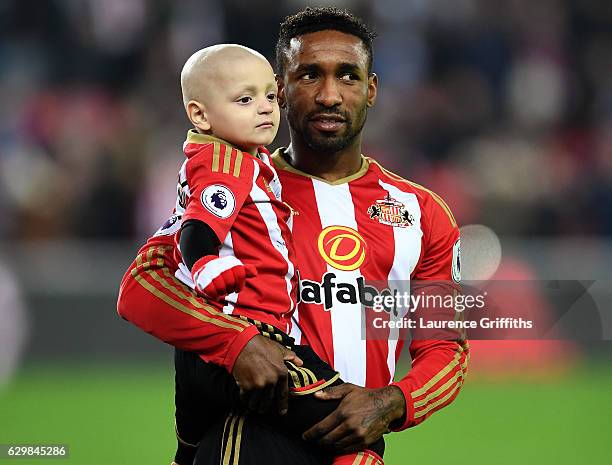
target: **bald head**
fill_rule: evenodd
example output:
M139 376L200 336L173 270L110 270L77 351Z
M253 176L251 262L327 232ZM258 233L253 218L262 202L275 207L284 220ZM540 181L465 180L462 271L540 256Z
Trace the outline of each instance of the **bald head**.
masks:
M219 44L202 49L194 53L186 62L181 72L181 86L184 105L187 106L189 101L195 100L203 103L218 90L218 86L222 85L232 74L236 70L255 62L259 64L263 63L272 69L266 58L258 52L249 48L235 44Z

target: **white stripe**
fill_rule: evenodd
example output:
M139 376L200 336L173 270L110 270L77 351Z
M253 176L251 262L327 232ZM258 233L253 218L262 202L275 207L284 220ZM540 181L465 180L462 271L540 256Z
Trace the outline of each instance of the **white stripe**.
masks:
M250 196L254 204L257 208L267 228L270 241L276 250L281 254L287 265L287 272L285 275L286 289L290 304L287 311L292 311L295 307L295 303L291 296L292 286L291 282L294 276L295 272L294 264L289 259L288 254L288 250L282 235L281 229L278 223L278 218L271 204L269 196L256 183L260 170L257 160L253 160L254 165L253 182Z
M177 189L177 193L182 191L185 195L185 199L190 198L191 194L188 184L186 184L187 179L186 172L186 165L188 160L185 160L181 167L178 177ZM177 199L175 205L175 213L182 216L185 212L185 208L180 204L180 197L181 196L177 195ZM185 183L184 187L180 184Z
M175 277L184 284L195 290L195 285L191 273L185 264L181 262L175 273ZM221 257L231 257L235 258L233 250L233 244L231 234L229 231L220 250L219 255ZM227 314L232 314L234 310L234 307L237 301L239 293L234 292L227 295L224 299L226 304L223 308L223 312ZM240 261L236 258L240 263Z
M330 311L334 354L334 369L338 371L345 382L350 382L359 386L365 386L366 378L366 340L362 336L362 308L360 304L341 303L334 299L333 306ZM348 183L333 186L324 182L312 179L322 229L334 225L346 226L357 230L357 225L354 213L354 207ZM328 264L326 269L337 276L336 283L341 282L355 283L357 278L361 276L360 270L348 271L338 270Z
M262 158L262 160L269 168L273 174L273 179L270 181L269 186L272 191L277 199L278 200L282 200L282 185L279 178L276 170L273 164L268 156L264 153L261 154L266 158ZM290 229L292 230L292 216L288 223Z
M192 278L191 273L185 264L180 262L178 268L175 272L175 277L184 284L191 288L195 290L195 284Z
M234 256L228 256L215 259L209 262L200 270L194 274L193 278L198 288L202 291L211 284L213 280L219 276L224 272L236 266L241 266L242 262Z
M295 310L292 316L292 323L291 328L289 334L290 337L294 338L296 345L301 345L302 333L298 325L299 323L299 305Z
M219 252L219 257L231 256L235 256L233 245L233 241L231 231L229 231L224 240ZM223 312L227 314L232 314L234 310L234 307L238 299L239 293L234 292L227 295L224 300L225 300L226 304L223 308Z
M396 200L402 203L414 218L414 224L405 228L393 227L395 247L394 261L388 276L389 288L396 290L400 293L410 293L410 277L420 257L422 232L421 225L421 212L419 203L415 194L404 192L392 185L379 180L379 184ZM392 328L389 335L387 360L390 376L390 381L392 381L395 373L396 361L399 356L396 352L399 334L399 329ZM406 308L396 317L391 317L398 320L404 316Z

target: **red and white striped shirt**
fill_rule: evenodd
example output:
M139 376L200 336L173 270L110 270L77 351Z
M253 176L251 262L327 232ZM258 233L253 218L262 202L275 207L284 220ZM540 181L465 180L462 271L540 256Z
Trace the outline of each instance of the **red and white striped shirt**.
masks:
M406 283L412 281L458 281L459 231L449 208L436 194L387 171L371 158L363 157L361 170L351 176L332 183L310 176L291 167L277 151L272 158L283 186L283 200L293 208L293 234L300 277L299 303L291 333L299 343L311 345L318 355L338 370L345 381L372 388L380 388L392 382L404 340L392 329L386 337L363 337L360 295L364 282ZM172 254L173 235L181 226L175 216L144 246L122 281L118 310L122 316L156 337L181 349L197 352L206 360L221 364L230 371L240 351L257 330L254 326L196 301L177 286L168 270L176 271L178 264ZM410 371L394 384L400 388L406 400L406 419L400 429L415 425L454 400L465 379L469 352L467 344L458 340L411 340L409 347L412 363ZM241 164L249 166L250 174L243 179L248 188L233 187L252 216L254 229L246 224L240 234L233 233L238 224L228 227L232 241L224 240L224 251L248 250L244 260L253 260L259 271L257 281L273 280L284 295L290 266L283 264L284 257L274 245L257 202L261 198L269 211L287 214L281 202L267 191L264 178L272 190L280 190L265 162L244 154ZM223 151L213 143L211 167L224 174L223 179L230 179L238 163L233 151ZM253 301L244 301L244 307L257 313L255 318L265 320L270 307L269 295L253 289ZM189 136L186 150L200 150L202 138ZM274 318L288 320L279 296ZM190 214L178 202L177 213L186 217ZM292 252L284 228L279 228L289 248L290 262ZM254 241L264 241L267 255L261 252L262 245ZM195 200L201 195L201 190L190 194ZM267 173L263 178L255 176L257 170ZM242 306L242 292L234 304ZM221 238L226 229L215 229ZM269 285L264 292L275 293Z
M211 306L215 307L227 314L243 315L272 325L288 333L291 313L296 306L297 278L294 263L295 257L290 228L291 212L289 207L281 201L281 186L278 176L265 151L260 151L257 157L240 151L221 140L210 136L199 134L192 130L188 134L184 149L187 159L180 169L177 190L178 194L174 214L176 218L171 230L159 230L157 235L172 232L175 236L176 250L178 267L175 276L191 288L195 288L190 271L183 263L179 248L180 222L192 219L202 221L214 231L221 244L219 256L235 256L244 264L254 265L258 273L256 277L246 281L245 286L239 293L232 293L225 297L224 302L210 302Z
M294 209L293 227L300 278L300 302L294 316L292 335L298 343L311 345L317 354L339 371L344 381L372 388L385 386L393 381L397 362L404 343L396 329L387 329L388 338L364 336L360 292L366 282L385 282L395 286L408 284L411 280L435 280L451 282L458 279L459 230L450 209L437 194L387 171L372 159L363 156L361 169L351 177L333 182L328 182L299 171L288 164L278 150L272 157L277 168L284 192L283 200ZM434 411L452 401L461 386L467 365L467 346L453 341L412 341L410 348L414 367L419 365L418 357L429 355L429 363L421 364L421 371L413 369L398 385L407 397L408 417L404 427L420 422Z

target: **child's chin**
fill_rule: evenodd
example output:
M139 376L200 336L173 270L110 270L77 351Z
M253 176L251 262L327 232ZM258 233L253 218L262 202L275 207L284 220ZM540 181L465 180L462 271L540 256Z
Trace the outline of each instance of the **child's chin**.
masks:
M272 143L274 139L275 138L267 138L269 139L262 140L260 144L257 146L266 146Z

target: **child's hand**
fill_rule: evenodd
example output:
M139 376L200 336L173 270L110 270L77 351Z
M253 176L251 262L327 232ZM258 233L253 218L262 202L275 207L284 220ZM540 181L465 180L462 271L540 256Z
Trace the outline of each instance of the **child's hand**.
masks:
M208 255L198 260L192 267L192 275L197 291L204 296L212 300L221 300L227 295L234 292L238 292L244 287L246 279L256 276L257 272L253 265L244 265L240 260L233 256L218 257L212 255Z

